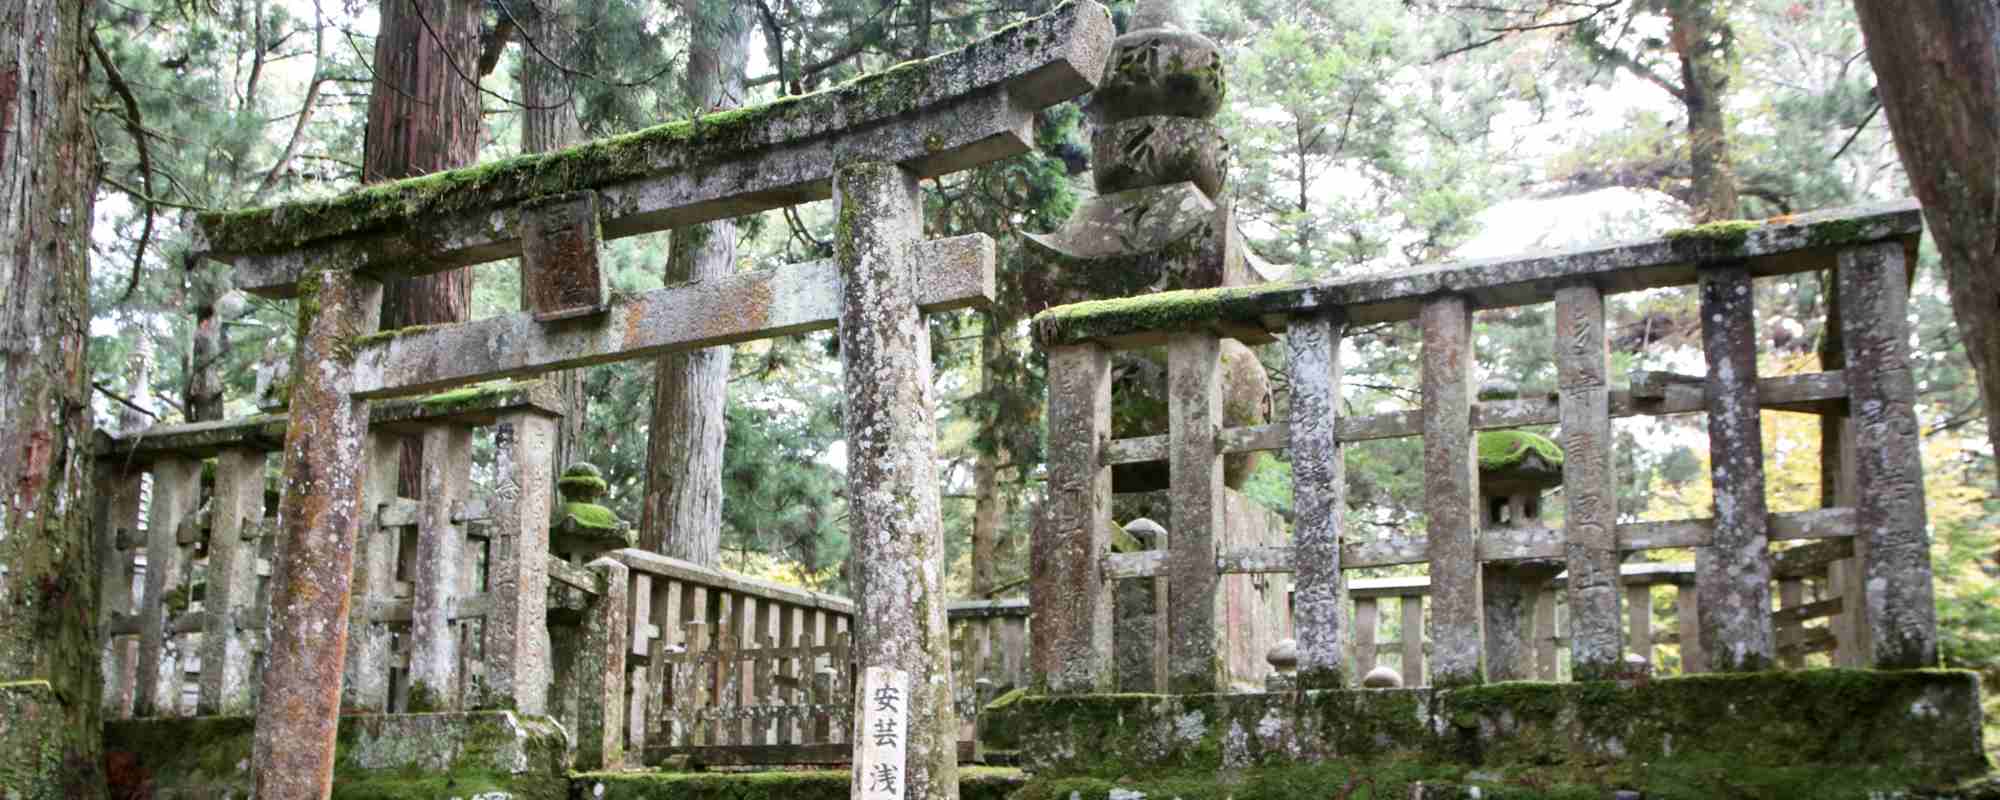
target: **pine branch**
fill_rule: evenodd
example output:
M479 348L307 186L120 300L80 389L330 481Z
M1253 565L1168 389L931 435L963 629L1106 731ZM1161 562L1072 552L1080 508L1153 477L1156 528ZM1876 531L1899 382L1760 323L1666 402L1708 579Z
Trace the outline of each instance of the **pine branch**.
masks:
M118 302L122 304L130 300L139 282L145 253L154 229L155 213L152 163L137 99L114 62L106 51L94 29L90 37L92 51L105 70L108 80L124 105L126 126L135 144L144 193L137 196L144 199L145 215L141 234L134 252L131 274L126 288Z

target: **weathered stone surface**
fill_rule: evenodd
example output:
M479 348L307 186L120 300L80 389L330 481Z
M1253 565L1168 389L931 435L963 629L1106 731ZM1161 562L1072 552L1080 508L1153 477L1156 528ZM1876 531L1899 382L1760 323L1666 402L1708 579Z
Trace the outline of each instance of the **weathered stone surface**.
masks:
M1209 198L1218 198L1226 181L1228 146L1218 127L1207 120L1173 116L1141 116L1098 127L1092 131L1093 176L1098 194L1107 195L1134 189L1190 182Z
M629 568L624 564L611 558L598 558L587 566L604 591L588 599L582 648L575 665L579 707L574 767L578 769L616 769L624 764L625 673L629 642Z
M981 741L994 749L1017 749L1023 765L1041 779L1089 776L1125 780L1166 769L1182 774L1346 760L1416 761L1499 770L1559 764L1589 772L1629 765L1673 766L1728 765L1733 778L1747 778L1750 770L1804 767L1809 782L1813 768L1898 765L1909 783L1954 780L1987 772L1978 731L1980 715L1976 676L1968 672L1816 670L1666 678L1642 682L1510 683L1455 689L1326 690L1276 694L1027 696L997 701L980 716Z
M177 460L155 464L146 551L147 561L145 592L140 605L140 642L134 714L144 716L169 716L177 714L181 674L178 655L168 653L168 640L173 638L174 608L168 599L181 590L190 564L176 534L184 522L191 523L199 497L199 463L186 460Z
M608 307L608 285L606 273L599 262L601 235L596 192L582 191L528 201L521 206L521 237L520 284L527 308L538 321L552 321L600 313Z
M1048 495L1031 544L1030 593L1037 614L1031 656L1037 680L1047 691L1058 693L1109 691L1114 677L1106 660L1112 646L1113 600L1110 578L1099 573L1099 561L1110 553L1111 471L1101 460L1101 451L1111 434L1111 378L1109 360L1103 348L1088 344L1054 349L1048 353Z
M916 800L955 800L958 796L956 773L957 714L952 702L950 643L942 582L945 565L936 470L935 399L931 395L930 337L918 305L918 287L925 280L913 251L922 234L921 203L915 174L893 164L870 162L841 167L834 181L840 216L837 250L843 280L839 332L845 391L842 420L849 448L848 490L854 584L857 601L855 667L906 671L909 677L907 759L903 773L904 796ZM857 696L856 720L861 718L859 705L875 700Z
M283 563L272 583L270 624L252 760L257 796L269 800L317 800L328 795L334 764L334 737L339 706L357 534L365 517L361 505L368 403L351 399L353 372L349 338L373 331L379 320L381 285L372 279L336 269L315 273L314 291L299 303L298 346L293 358L292 423L286 434L278 552Z
M1775 642L1770 621L1770 575L1760 409L1757 393L1753 286L1748 268L1739 264L1704 268L1699 276L1704 350L1708 361L1709 432L1715 512L1710 546L1697 549L1698 589L1701 595L1700 633L1709 668L1718 671L1753 671L1773 667Z
M1117 692L1162 692L1167 684L1164 648L1171 622L1167 613L1167 583L1164 575L1123 581L1106 574L1100 580L1115 583L1115 610L1111 653L1115 663ZM1163 563L1169 539L1164 529L1151 521L1142 518L1126 525L1125 529L1139 549L1128 552L1158 555ZM1037 614L1038 627L1042 616Z
M1343 515L1345 511L1344 455L1336 433L1340 416L1342 371L1340 351L1345 319L1335 310L1292 322L1288 335L1289 369L1292 384L1289 452L1293 468L1295 522L1293 566L1296 574L1293 604L1299 665L1299 685L1303 688L1342 688L1346 686L1346 618L1348 601L1341 557Z
M1447 295L1426 301L1422 317L1422 407L1426 526L1432 590L1430 598L1432 684L1445 687L1483 681L1482 579L1477 550L1479 533L1478 480L1473 436L1470 426L1474 361L1469 306L1463 297Z
M555 418L535 412L514 412L503 417L495 429L495 487L488 570L491 604L483 623L484 683L473 690L470 701L477 708L508 708L527 714L545 714L551 670L546 642L548 537L553 476L550 460L555 432Z
M289 418L284 413L197 423L154 426L101 438L95 450L100 458L142 466L162 458L210 458L229 448L275 451L282 449ZM490 425L501 412L534 408L551 413L563 413L563 404L548 384L539 380L487 384L426 396L370 404L369 425L421 430L423 425L434 422L455 422L472 425Z
M1907 314L1908 284L1904 249L1892 243L1844 250L1840 256L1839 276L1843 310L1843 336L1851 373L1855 472L1860 491L1855 499L1859 549L1862 554L1869 664L1887 668L1934 667L1938 658L1930 537L1927 530L1919 426L1915 411L1915 379L1909 351Z
M1043 346L1210 326L1215 321L1277 329L1290 315L1336 306L1346 307L1351 325L1416 318L1424 299L1442 291L1463 294L1474 309L1546 302L1556 286L1587 277L1605 294L1694 283L1697 263L1747 260L1753 273L1762 276L1826 269L1840 248L1871 242L1908 239L1921 233L1921 213L1911 201L1806 213L1749 229L1734 237L1665 237L1634 242L1593 245L1565 252L1513 256L1428 266L1387 276L1335 277L1327 280L1132 297L1136 292L1114 295L1125 299L1081 303L1037 315L1036 337Z
M1023 290L1029 311L1072 303L1185 289L1201 289L1247 283L1247 270L1227 202L1212 199L1194 182L1180 182L1097 196L1085 201L1055 233L1024 235L1032 259L1042 266L1023 275Z
M1102 85L1092 95L1088 110L1099 123L1111 123L1143 115L1166 115L1202 119L1216 115L1226 97L1225 68L1216 44L1182 23L1162 18L1155 24L1169 27L1143 26L1117 38Z
M112 632L123 623L134 622L133 572L137 541L127 541L140 525L142 473L120 471L114 464L99 460L93 526L97 533L95 557L100 569L99 639L103 644L102 673L104 682L103 709L105 719L122 719L132 714L135 687L138 643Z
M461 570L466 567L464 530L452 520L452 509L467 497L471 465L472 430L465 426L445 424L428 427L423 435L423 454L421 518L417 533L412 592L412 621L410 629L409 710L415 712L452 710L460 706L459 651L460 631L450 616L464 585Z
M390 678L393 638L389 623L374 612L376 605L390 601L395 585L395 556L403 531L381 527L379 509L397 497L401 441L381 431L368 432L361 470L361 521L358 529L352 579L353 600L348 607L349 625L342 690L342 710L351 713L390 711Z
M835 260L823 260L662 288L613 305L601 321L550 327L536 321L529 311L449 326L407 329L356 341L359 395L373 397L437 390L468 383L644 357L830 328L838 321L844 282ZM989 303L995 291L993 242L982 233L916 244L913 260L926 270L914 289L916 306L930 313Z
M1224 490L1222 463L1214 434L1221 427L1220 342L1214 335L1196 333L1177 336L1169 346L1169 422L1172 507L1170 548L1166 567L1169 584L1169 689L1184 693L1215 691L1228 686L1220 622L1227 616L1215 566L1224 532Z
M1361 681L1361 687L1371 689L1390 689L1403 687L1403 676L1395 670L1386 666L1375 666L1364 675Z
M202 217L203 250L237 263L236 285L247 290L283 294L311 262L390 272L435 271L518 255L518 204L532 198L592 188L598 191L605 238L628 236L826 198L838 167L863 159L902 163L921 177L948 174L1031 148L1034 112L1095 88L1108 55L1112 33L1109 12L1093 2L1074 2L960 49L818 92L541 154L375 186L332 199Z
M252 655L244 626L252 617L257 587L256 567L258 538L264 519L264 452L235 450L224 452L217 460L211 508L211 526L204 607L207 617L201 648L202 667L198 713L232 715L253 713L255 697L251 680Z
M1609 401L1609 356L1603 296L1594 284L1580 283L1557 289L1556 347L1563 453L1564 559L1569 575L1567 598L1570 611L1571 674L1580 680L1601 679L1618 670L1624 647L1619 611L1619 537Z
M566 741L563 731L547 719L500 711L436 714L353 715L339 719L333 785L335 797L397 798L504 797L516 800L568 800ZM252 751L252 718L223 716L172 720L132 720L106 725L106 753L115 767L111 772L113 797L149 797L158 800L199 800L252 796L252 773L245 767Z
M67 775L77 769L77 765L66 764L60 742L68 722L64 710L64 703L50 683L43 679L0 683L0 791L10 798L26 800L57 800L71 790Z

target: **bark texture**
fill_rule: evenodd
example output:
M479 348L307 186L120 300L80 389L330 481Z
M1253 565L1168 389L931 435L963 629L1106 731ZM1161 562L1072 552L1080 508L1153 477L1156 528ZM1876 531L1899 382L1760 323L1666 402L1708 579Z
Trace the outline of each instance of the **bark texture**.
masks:
M1721 4L1703 0L1673 0L1668 7L1671 41L1683 67L1679 98L1689 114L1689 153L1692 179L1690 202L1696 223L1730 219L1739 216L1738 184L1731 160L1724 104L1729 82L1729 61L1733 35Z
M1979 378L1991 442L2000 450L2000 389L2000 0L1855 0L1856 11L1877 80L1877 88L1900 155L1945 266L1954 313L1970 359Z
M96 637L98 578L89 526L92 465L87 347L89 314L89 248L96 152L83 107L89 94L84 70L91 4L28 0L0 6L0 194L0 236L11 263L0 275L0 486L7 487L0 505L0 692L24 691L30 681L46 681L49 690L31 714L14 705L0 717L0 757L29 783L15 790L28 797L102 797L99 658Z
M575 63L578 37L574 12L576 0L556 0L541 2L541 12L525 25L539 52L524 51L519 80L524 107L522 114L521 148L524 153L548 152L583 142L584 135L575 100L575 88L572 76L557 65ZM550 373L543 378L552 382L564 404L564 415L557 428L554 468L559 471L576 461L587 460L582 444L588 408L584 368ZM525 281L523 288L524 309L527 298Z
M374 80L368 104L363 159L363 181L369 183L394 180L473 164L477 159L481 116L477 84L482 4L479 0L382 0L373 64ZM467 320L470 307L471 270L461 269L386 282L382 296L381 326L387 329ZM413 498L421 493L421 440L413 438L404 441L402 493Z
M724 409L732 348L725 346L663 356L656 364L656 379L648 449L648 475L641 522L641 547L710 567L719 561L722 494L721 476L726 425ZM683 0L683 9L693 24L685 89L696 113L736 107L742 99L751 12L730 0ZM731 272L736 258L736 225L730 218L676 229L672 235L664 283L669 285L723 277Z

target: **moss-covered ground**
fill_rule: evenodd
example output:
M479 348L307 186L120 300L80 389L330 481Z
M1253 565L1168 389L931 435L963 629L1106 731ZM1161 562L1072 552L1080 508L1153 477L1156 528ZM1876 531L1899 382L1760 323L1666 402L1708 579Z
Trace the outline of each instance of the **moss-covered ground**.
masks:
M1805 800L1870 800L1900 792L1948 794L1952 787L1928 787L1912 781L1892 765L1823 765L1749 768L1721 759L1609 765L1584 769L1534 764L1505 769L1480 769L1416 760L1365 762L1337 761L1299 766L1258 768L1226 773L1212 771L1144 772L1121 778L1083 777L1032 779L1011 800L1293 800L1301 798L1343 800L1404 800L1413 796L1414 785L1476 787L1482 800L1603 800L1617 789L1642 789L1646 800Z
M585 773L574 777L576 795L604 800L846 800L849 796L849 772L845 770L808 770L749 772L615 772ZM1026 778L1020 770L995 767L961 766L960 771L960 796L962 800L1005 800L1024 785Z

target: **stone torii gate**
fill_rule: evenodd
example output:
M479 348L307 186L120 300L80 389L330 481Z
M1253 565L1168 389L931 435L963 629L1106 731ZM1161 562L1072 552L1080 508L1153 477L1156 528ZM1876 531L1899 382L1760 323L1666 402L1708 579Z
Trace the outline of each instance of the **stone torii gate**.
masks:
M962 49L806 95L542 154L376 186L335 198L202 217L200 252L232 265L240 289L300 301L289 426L284 449L283 521L253 759L258 796L271 800L327 797L331 784L358 523L371 511L362 507L369 402L495 379L837 327L848 390L845 405L857 596L856 667L907 672L910 694L904 797L956 798L956 722L951 696L928 341L922 314L990 303L994 293L994 244L982 235L924 241L917 180L978 166L1031 148L1034 112L1095 88L1113 35L1109 12L1088 0L1075 1ZM544 623L552 419L523 413L500 421L499 493L525 499L494 520L493 603L485 625L489 669L477 705L544 713L548 665L535 634ZM626 299L608 298L598 256L601 241L829 197L840 204L836 258L661 289ZM471 322L378 332L381 281L518 256L529 311Z

